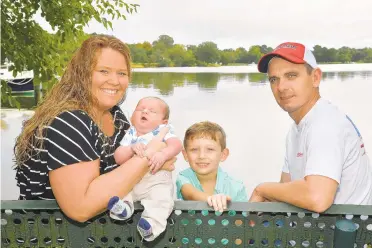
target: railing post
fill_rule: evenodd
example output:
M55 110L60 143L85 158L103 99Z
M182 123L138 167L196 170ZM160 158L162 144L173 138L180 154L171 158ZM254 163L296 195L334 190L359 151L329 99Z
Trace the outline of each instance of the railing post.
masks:
M356 239L357 227L353 221L346 219L343 219L336 221L335 228L334 243L334 247L337 248L354 248L354 246Z

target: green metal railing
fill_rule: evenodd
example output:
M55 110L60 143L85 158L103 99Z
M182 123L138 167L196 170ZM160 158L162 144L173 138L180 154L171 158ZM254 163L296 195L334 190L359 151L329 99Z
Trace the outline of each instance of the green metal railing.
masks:
M95 248L104 247L114 248L139 247L279 247L335 247L339 248L350 247L366 248L372 247L372 206L334 205L324 213L320 214L314 213L282 203L233 203L229 205L229 210L222 213L212 211L205 202L182 201L176 201L175 209L169 218L166 231L153 242L143 242L137 232L136 225L143 207L139 204L135 205L136 210L133 218L126 222L118 222L110 219L106 212L85 223L77 223L63 215L55 201L1 201L1 247L91 247Z

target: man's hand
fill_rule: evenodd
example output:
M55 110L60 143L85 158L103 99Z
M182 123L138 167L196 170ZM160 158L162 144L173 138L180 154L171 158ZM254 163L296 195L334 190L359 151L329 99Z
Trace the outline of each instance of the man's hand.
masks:
M215 211L219 211L222 212L227 209L227 201L231 201L231 197L227 195L221 194L217 194L209 196L208 195L207 201L209 206L214 208Z
M149 160L150 170L152 174L154 174L161 169L166 160L166 155L162 152L156 152Z
M138 156L142 158L145 157L145 153L146 145L142 143L138 143L131 145L131 147L134 153Z
M249 202L264 202L269 201L269 200L260 195L259 192L258 187L260 186L257 186L254 190L249 200Z

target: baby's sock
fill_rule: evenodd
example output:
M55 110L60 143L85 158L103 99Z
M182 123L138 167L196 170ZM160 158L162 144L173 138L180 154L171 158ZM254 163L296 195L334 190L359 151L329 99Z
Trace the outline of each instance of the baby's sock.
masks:
M140 218L139 222L138 223L137 228L141 236L146 240L150 238L153 235L152 230L151 224L146 220L144 218Z
M120 197L115 196L111 198L108 203L107 209L110 210L110 216L115 219L121 220L125 220L130 218L131 217L133 213L133 209L131 205L128 201L124 201L119 198Z

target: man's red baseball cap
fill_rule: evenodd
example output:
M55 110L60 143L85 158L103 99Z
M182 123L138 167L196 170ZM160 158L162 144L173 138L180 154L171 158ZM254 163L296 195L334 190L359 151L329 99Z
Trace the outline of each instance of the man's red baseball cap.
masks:
M274 57L281 57L291 62L298 64L303 64L307 63L313 68L318 68L317 63L315 58L311 50L306 47L302 44L293 42L285 42L276 47L273 51L263 56L258 63L258 70L263 73L267 73L270 60Z

